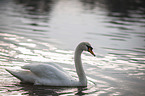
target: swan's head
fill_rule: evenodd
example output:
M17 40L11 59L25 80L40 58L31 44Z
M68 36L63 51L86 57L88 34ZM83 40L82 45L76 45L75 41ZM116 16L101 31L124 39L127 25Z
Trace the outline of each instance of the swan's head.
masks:
M94 57L95 55L93 51L93 48L92 48L90 43L86 42L81 42L79 45L79 47L81 50L90 52Z

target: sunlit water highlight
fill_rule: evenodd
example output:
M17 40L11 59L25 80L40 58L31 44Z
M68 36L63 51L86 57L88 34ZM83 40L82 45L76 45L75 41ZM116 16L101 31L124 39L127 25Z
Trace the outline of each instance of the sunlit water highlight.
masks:
M36 1L30 0L30 2L19 2L19 0L1 0L0 3L1 4L0 9L0 58L0 95L6 96L15 95L21 96L36 95L46 96L51 95L57 96L58 95L71 95L110 96L144 96L145 94L145 84L144 86L145 80L145 33L145 18L144 20L145 15L143 12L145 9L142 5L137 9L139 10L124 9L129 11L127 13L120 10L112 10L110 6L115 6L106 1L102 2L96 1L88 2L84 0L68 0L40 1ZM85 51L82 56L83 66L85 70L87 76L88 82L88 88L72 88L41 86L36 86L28 84L19 84L20 81L13 77L5 71L5 68L9 68L18 69L25 64L46 63L50 62L55 63L61 66L75 78L77 78L74 66L74 51L77 44L82 41L87 41L91 43L97 56L95 58Z

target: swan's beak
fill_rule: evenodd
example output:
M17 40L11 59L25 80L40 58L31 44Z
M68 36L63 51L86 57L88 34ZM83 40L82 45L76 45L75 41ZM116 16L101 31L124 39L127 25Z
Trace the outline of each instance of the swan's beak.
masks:
M96 56L90 47L88 50L93 56Z

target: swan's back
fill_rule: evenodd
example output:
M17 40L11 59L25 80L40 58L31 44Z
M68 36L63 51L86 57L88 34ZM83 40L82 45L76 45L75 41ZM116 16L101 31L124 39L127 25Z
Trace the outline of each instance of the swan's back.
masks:
M71 76L66 73L68 72L65 72L62 68L61 70L58 66L57 68L55 64L55 66L46 64L40 64L34 65L35 64L31 65L26 65L21 67L26 70L21 70L18 72L13 71L9 70L6 70L14 76L19 79L23 82L35 83L33 84L38 85L42 85L57 86L74 86L72 85L76 86L76 82L73 80Z

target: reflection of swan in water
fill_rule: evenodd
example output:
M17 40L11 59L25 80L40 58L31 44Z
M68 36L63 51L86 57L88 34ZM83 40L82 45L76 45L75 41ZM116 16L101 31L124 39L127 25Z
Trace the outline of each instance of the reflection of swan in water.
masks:
M92 50L93 49L89 43L87 42L83 42L81 43L80 43L77 47L75 51L75 65L76 69L79 79L79 81L74 80L71 76L66 73L68 72L66 72L58 66L55 65L41 64L28 65L22 66L23 69L27 69L26 70L22 70L18 72L13 71L6 69L6 70L14 76L19 79L23 82L35 83L33 84L37 85L41 85L56 86L87 86L87 81L82 65L81 58L81 54L83 51L87 51L91 53L91 54L95 56L95 55Z
M31 96L53 96L66 95L70 95L74 94L78 96L81 96L86 94L84 93L82 92L90 89L87 89L87 87L75 87L69 86L71 87L66 86L68 87L60 86L44 86L38 85L40 86L34 86L31 84L13 84L15 85L11 86L11 88L8 87L10 86L7 86L5 87L10 89L7 91L7 92L11 91L12 92L18 93L19 95L20 91L22 91L21 94L27 94ZM15 86L19 87L17 88L17 90ZM87 94L89 93L85 93Z

